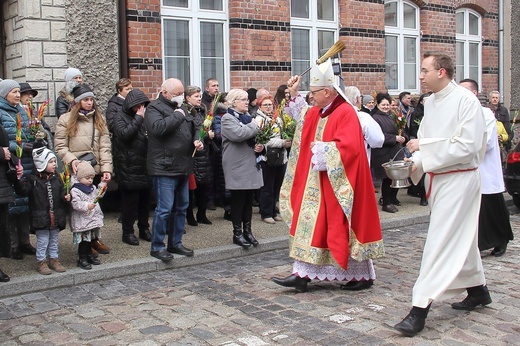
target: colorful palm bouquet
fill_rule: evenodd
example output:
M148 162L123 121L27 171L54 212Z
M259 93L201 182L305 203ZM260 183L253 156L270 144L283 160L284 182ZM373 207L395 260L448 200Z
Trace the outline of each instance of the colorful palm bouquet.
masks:
M107 185L105 184L104 184L98 189L98 193L93 202L94 204L98 203L101 198L103 198L104 195L107 189Z
M21 158L23 154L23 150L22 131L22 121L20 113L16 113L17 128L15 138L17 146L16 149L16 157Z
M40 106L36 115L34 111L35 108L33 104L32 99L26 103L26 109L29 119L29 127L31 136L36 137L39 132L41 132L41 123L43 118L45 114L46 109L49 105L49 100L44 101Z
M401 111L401 110L397 111L392 113L392 114L394 122L398 130L398 135L401 136L404 129L405 129L406 125L406 119L403 115Z
M294 137L294 135L296 127L296 121L288 114L285 111L286 100L284 99L283 99L280 104L277 108L277 114L281 114L280 120L281 118L282 122L282 138L288 140L292 140Z
M68 195L70 190L71 180L70 168L68 164L65 164L64 166L64 170L63 172L59 174L60 178L62 181L64 185L66 191L66 195Z
M276 114L272 117L271 121L267 121L266 119L261 119L260 125L259 126L259 130L256 135L255 140L257 144L265 144L269 142L273 135L274 134L279 132L279 128L273 126L277 123L276 122L277 115Z
M202 127L200 133L200 140L202 141L205 136L211 128L215 112L222 97L222 93L217 93L214 98L210 106L210 108L207 115L203 122Z

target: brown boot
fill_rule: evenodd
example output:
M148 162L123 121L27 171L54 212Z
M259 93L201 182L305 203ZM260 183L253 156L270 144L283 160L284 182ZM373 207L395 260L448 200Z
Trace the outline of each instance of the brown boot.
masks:
M101 242L100 239L93 239L91 243L92 244L92 248L96 250L99 253L103 254L107 254L110 252L110 248L106 245Z
M46 260L42 260L44 261L38 262L38 265L37 270L40 274L44 275L48 275L52 273L52 272L49 268Z
M58 258L50 258L48 267L52 270L56 271L57 272L65 272L66 270L64 266L59 262Z

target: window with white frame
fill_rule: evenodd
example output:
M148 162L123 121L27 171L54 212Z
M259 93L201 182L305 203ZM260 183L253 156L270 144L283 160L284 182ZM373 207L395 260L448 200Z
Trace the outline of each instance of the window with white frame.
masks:
M338 4L337 0L291 0L291 54L292 74L300 74L312 65L310 63L315 61L327 50L334 44L338 36ZM309 90L309 74L302 77L302 81L300 87L301 90Z
M204 89L205 81L209 78L216 78L219 82L221 90L226 90L229 78L229 67L227 47L228 28L227 13L227 1L221 0L163 0L161 9L163 38L163 71L165 79L173 77L180 79L184 85L197 85Z
M465 78L469 78L474 80L481 84L482 39L481 22L481 16L476 12L469 9L461 9L456 12L456 74L455 78L457 82Z
M419 92L419 85L418 76L420 64L419 58L420 52L420 39L419 8L411 2L403 0L386 0L384 5L385 7L385 46L386 86L389 92L399 92L404 91L415 92Z

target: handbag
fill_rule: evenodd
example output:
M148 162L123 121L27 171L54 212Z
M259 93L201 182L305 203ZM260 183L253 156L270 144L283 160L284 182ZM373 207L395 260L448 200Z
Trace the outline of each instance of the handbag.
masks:
M282 166L284 163L284 152L285 148L276 148L268 147L266 150L266 162L269 167L273 167Z
M93 119L92 139L91 140L90 152L89 152L78 157L76 158L81 161L86 161L90 163L93 167L97 164L97 160L93 152L94 146L95 127L95 123Z

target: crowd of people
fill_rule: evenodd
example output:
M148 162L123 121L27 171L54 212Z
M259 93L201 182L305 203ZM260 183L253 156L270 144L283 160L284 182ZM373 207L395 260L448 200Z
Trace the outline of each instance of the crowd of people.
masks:
M116 92L109 100L105 115L100 112L94 90L83 81L83 73L74 67L65 70L65 84L54 105L58 119L54 134L33 107L32 100L39 93L28 84L7 79L0 81L0 246L0 256L20 260L25 255L36 255L37 271L42 275L67 271L59 261L58 236L68 223L78 250L77 267L87 270L102 263L98 254L110 253L110 247L102 242L103 212L100 204L113 177L119 186L122 241L131 246L150 241L150 255L168 263L175 255L194 256L194 251L182 243L185 225L212 224L205 211L215 205L224 208L224 218L231 222L230 241L245 249L259 244L252 230L253 205L259 205L260 219L269 225L285 221L291 229L290 256L295 259L291 276L273 279L274 283L303 292L311 280L341 281L343 290L359 290L371 287L376 277L372 261L384 255L381 230L374 191L381 191L380 204L383 212L398 213L397 190L381 165L392 160L414 160L413 184L407 194L418 197L422 206L430 205L432 235L429 231L421 272L414 290L412 311L396 328L407 336L421 332L432 301L468 286L468 298L452 307L466 311L490 302L478 250L493 248L492 255L502 256L513 236L503 196L504 184L496 184L512 135L509 115L494 91L490 93L490 107L481 107L476 96L462 91L462 86L477 94L476 81L452 82L452 61L443 54L425 55L420 78L431 91L416 99L406 90L393 99L386 91L363 96L355 85L342 89L336 84L330 60L311 69L310 90L305 97L299 92L300 76L292 77L273 94L266 89L234 89L221 93L218 80L209 78L203 88L183 85L180 79L169 78L161 85L159 94L151 100L125 77L115 83ZM435 264L456 252L458 261L441 273ZM456 110L462 114L439 123L435 116L447 116L462 99L468 108ZM460 234L452 247L442 246L454 233ZM475 195L470 204L454 197ZM30 244L30 232L36 234L36 248ZM150 225L149 212L152 201L156 205ZM460 209L456 221L446 214ZM0 270L0 281L9 281L9 276ZM405 148L414 158L405 158ZM499 226L501 234L492 231Z

